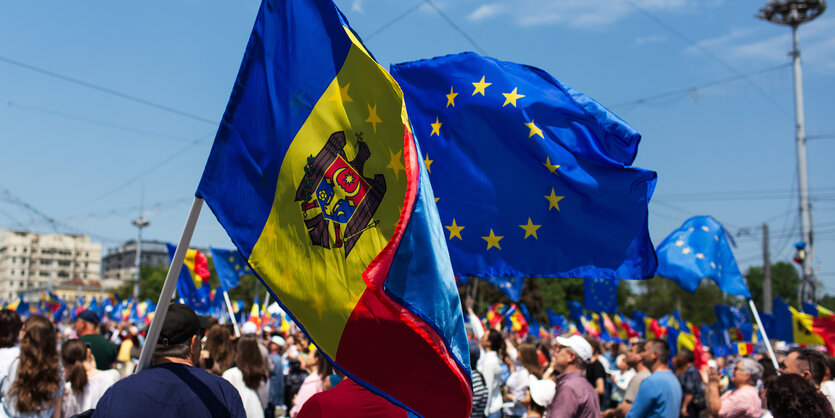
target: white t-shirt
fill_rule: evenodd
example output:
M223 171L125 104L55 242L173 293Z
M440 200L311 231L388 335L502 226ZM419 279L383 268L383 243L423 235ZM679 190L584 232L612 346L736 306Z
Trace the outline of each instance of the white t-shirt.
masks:
M821 392L825 395L835 411L835 381L831 380L828 380L821 383Z
M264 410L267 405L268 391L269 387L267 381L263 382L256 391L246 386L244 382L242 373L240 369L236 367L232 367L224 372L222 377L231 383L239 392L247 418L264 418Z
M500 411L503 405L501 389L501 361L495 351L487 351L479 360L480 363L478 369L482 373L488 392L487 407L486 405L485 415L489 415L496 412Z
M94 409L96 405L107 389L119 380L121 376L118 370L110 369L111 370L101 371L88 378L88 382L81 394L73 392L70 382L66 382L64 386L64 397L62 401L62 406L63 416L68 417L90 409Z

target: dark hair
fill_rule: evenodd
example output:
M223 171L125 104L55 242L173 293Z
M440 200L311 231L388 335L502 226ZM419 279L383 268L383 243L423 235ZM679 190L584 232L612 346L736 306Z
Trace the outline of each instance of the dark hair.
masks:
M480 351L478 345L476 341L469 339L468 343L470 362L471 369L475 370L478 361L480 357Z
M600 341L593 337L589 336L584 336L584 337L590 345L593 351L593 354L600 354L601 352L601 346Z
M20 316L16 311L8 309L4 309L0 311L0 348L6 348L14 346L17 340L20 329L21 329L22 323Z
M267 381L268 376L266 370L266 364L258 346L257 336L251 335L244 335L239 340L237 346L236 365L242 373L245 385L253 390L257 390L261 383Z
M770 358L764 357L757 361L763 366L763 372L762 379L763 381L777 375L777 371L775 368L773 363Z
M87 360L88 348L84 342L78 339L73 339L64 343L61 348L61 357L67 379L70 383L73 391L78 394L82 394L88 382L87 372L83 364Z
M61 378L59 370L56 332L54 326L46 317L39 315L31 315L23 324L24 333L21 339L17 378L11 385L10 391L17 399L16 408L20 413L37 412L46 409L54 393L58 390L61 383Z
M766 398L766 406L775 418L814 417L831 418L835 417L828 401L810 382L801 376L796 374L785 373L773 379L769 379L765 384Z
M835 356L827 353L825 355L826 365L829 373L830 379L835 379Z
M491 350L497 352L500 358L504 357L504 349L505 345L504 340L500 332L494 329L490 329L487 334L487 339Z
M667 364L669 360L670 350L669 345L666 340L658 339L652 339L646 342L650 346L650 350L658 354L658 360L663 364Z
M208 329L206 337L206 348L210 356L218 367L219 372L221 373L230 368L235 362L235 347L231 340L231 334L228 328L222 325L214 325Z
M684 361L684 363L693 363L695 360L695 356L692 350L683 347L679 354L680 358L680 359Z
M522 343L517 350L519 361L524 368L538 379L540 379L542 375L542 368L539 362L536 346L529 343Z
M808 365L808 369L812 379L816 385L820 385L826 373L826 363L825 358L822 353L809 349L798 347L790 349L789 353L798 352L797 361L805 361Z
M332 367L325 355L321 353L319 349L317 349L310 354L315 356L317 360L317 372L320 376L320 377L324 378L332 374Z

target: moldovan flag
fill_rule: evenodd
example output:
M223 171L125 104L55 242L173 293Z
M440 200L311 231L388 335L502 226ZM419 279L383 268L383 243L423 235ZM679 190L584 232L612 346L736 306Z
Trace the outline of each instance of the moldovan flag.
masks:
M372 57L347 24L345 18L330 0L263 0L237 78L197 192L204 199L249 265L287 312L337 368L372 391L423 416L468 417L472 403L468 350L461 308L445 240L425 166L412 135L400 87Z

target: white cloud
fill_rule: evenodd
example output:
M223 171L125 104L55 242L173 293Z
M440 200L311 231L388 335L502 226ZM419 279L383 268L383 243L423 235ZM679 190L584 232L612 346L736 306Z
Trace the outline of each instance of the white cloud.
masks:
M479 7L468 16L468 20L476 21L483 20L501 13L504 11L504 6L500 4L486 4Z

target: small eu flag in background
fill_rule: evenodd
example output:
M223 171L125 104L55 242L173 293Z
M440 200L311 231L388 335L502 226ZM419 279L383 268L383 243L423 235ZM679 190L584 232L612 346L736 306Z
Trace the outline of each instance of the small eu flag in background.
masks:
M227 291L238 286L241 276L245 274L253 274L247 263L236 249L231 250L210 248L214 264L221 286Z
M617 313L617 302L616 297L617 295L618 281L615 279L591 278L586 278L584 281L584 308L596 312Z
M685 221L680 228L671 233L657 248L659 265L656 274L673 280L690 293L694 293L702 278L706 277L714 280L722 292L750 298L750 293L733 255L725 230L720 223L710 216L696 216Z
M391 72L403 90L407 108L434 190L454 271L458 275L512 277L575 277L640 279L652 277L657 261L647 228L647 205L655 187L656 173L629 166L635 158L640 136L634 129L588 97L564 86L544 71L533 67L500 61L469 52L432 59L392 65Z

